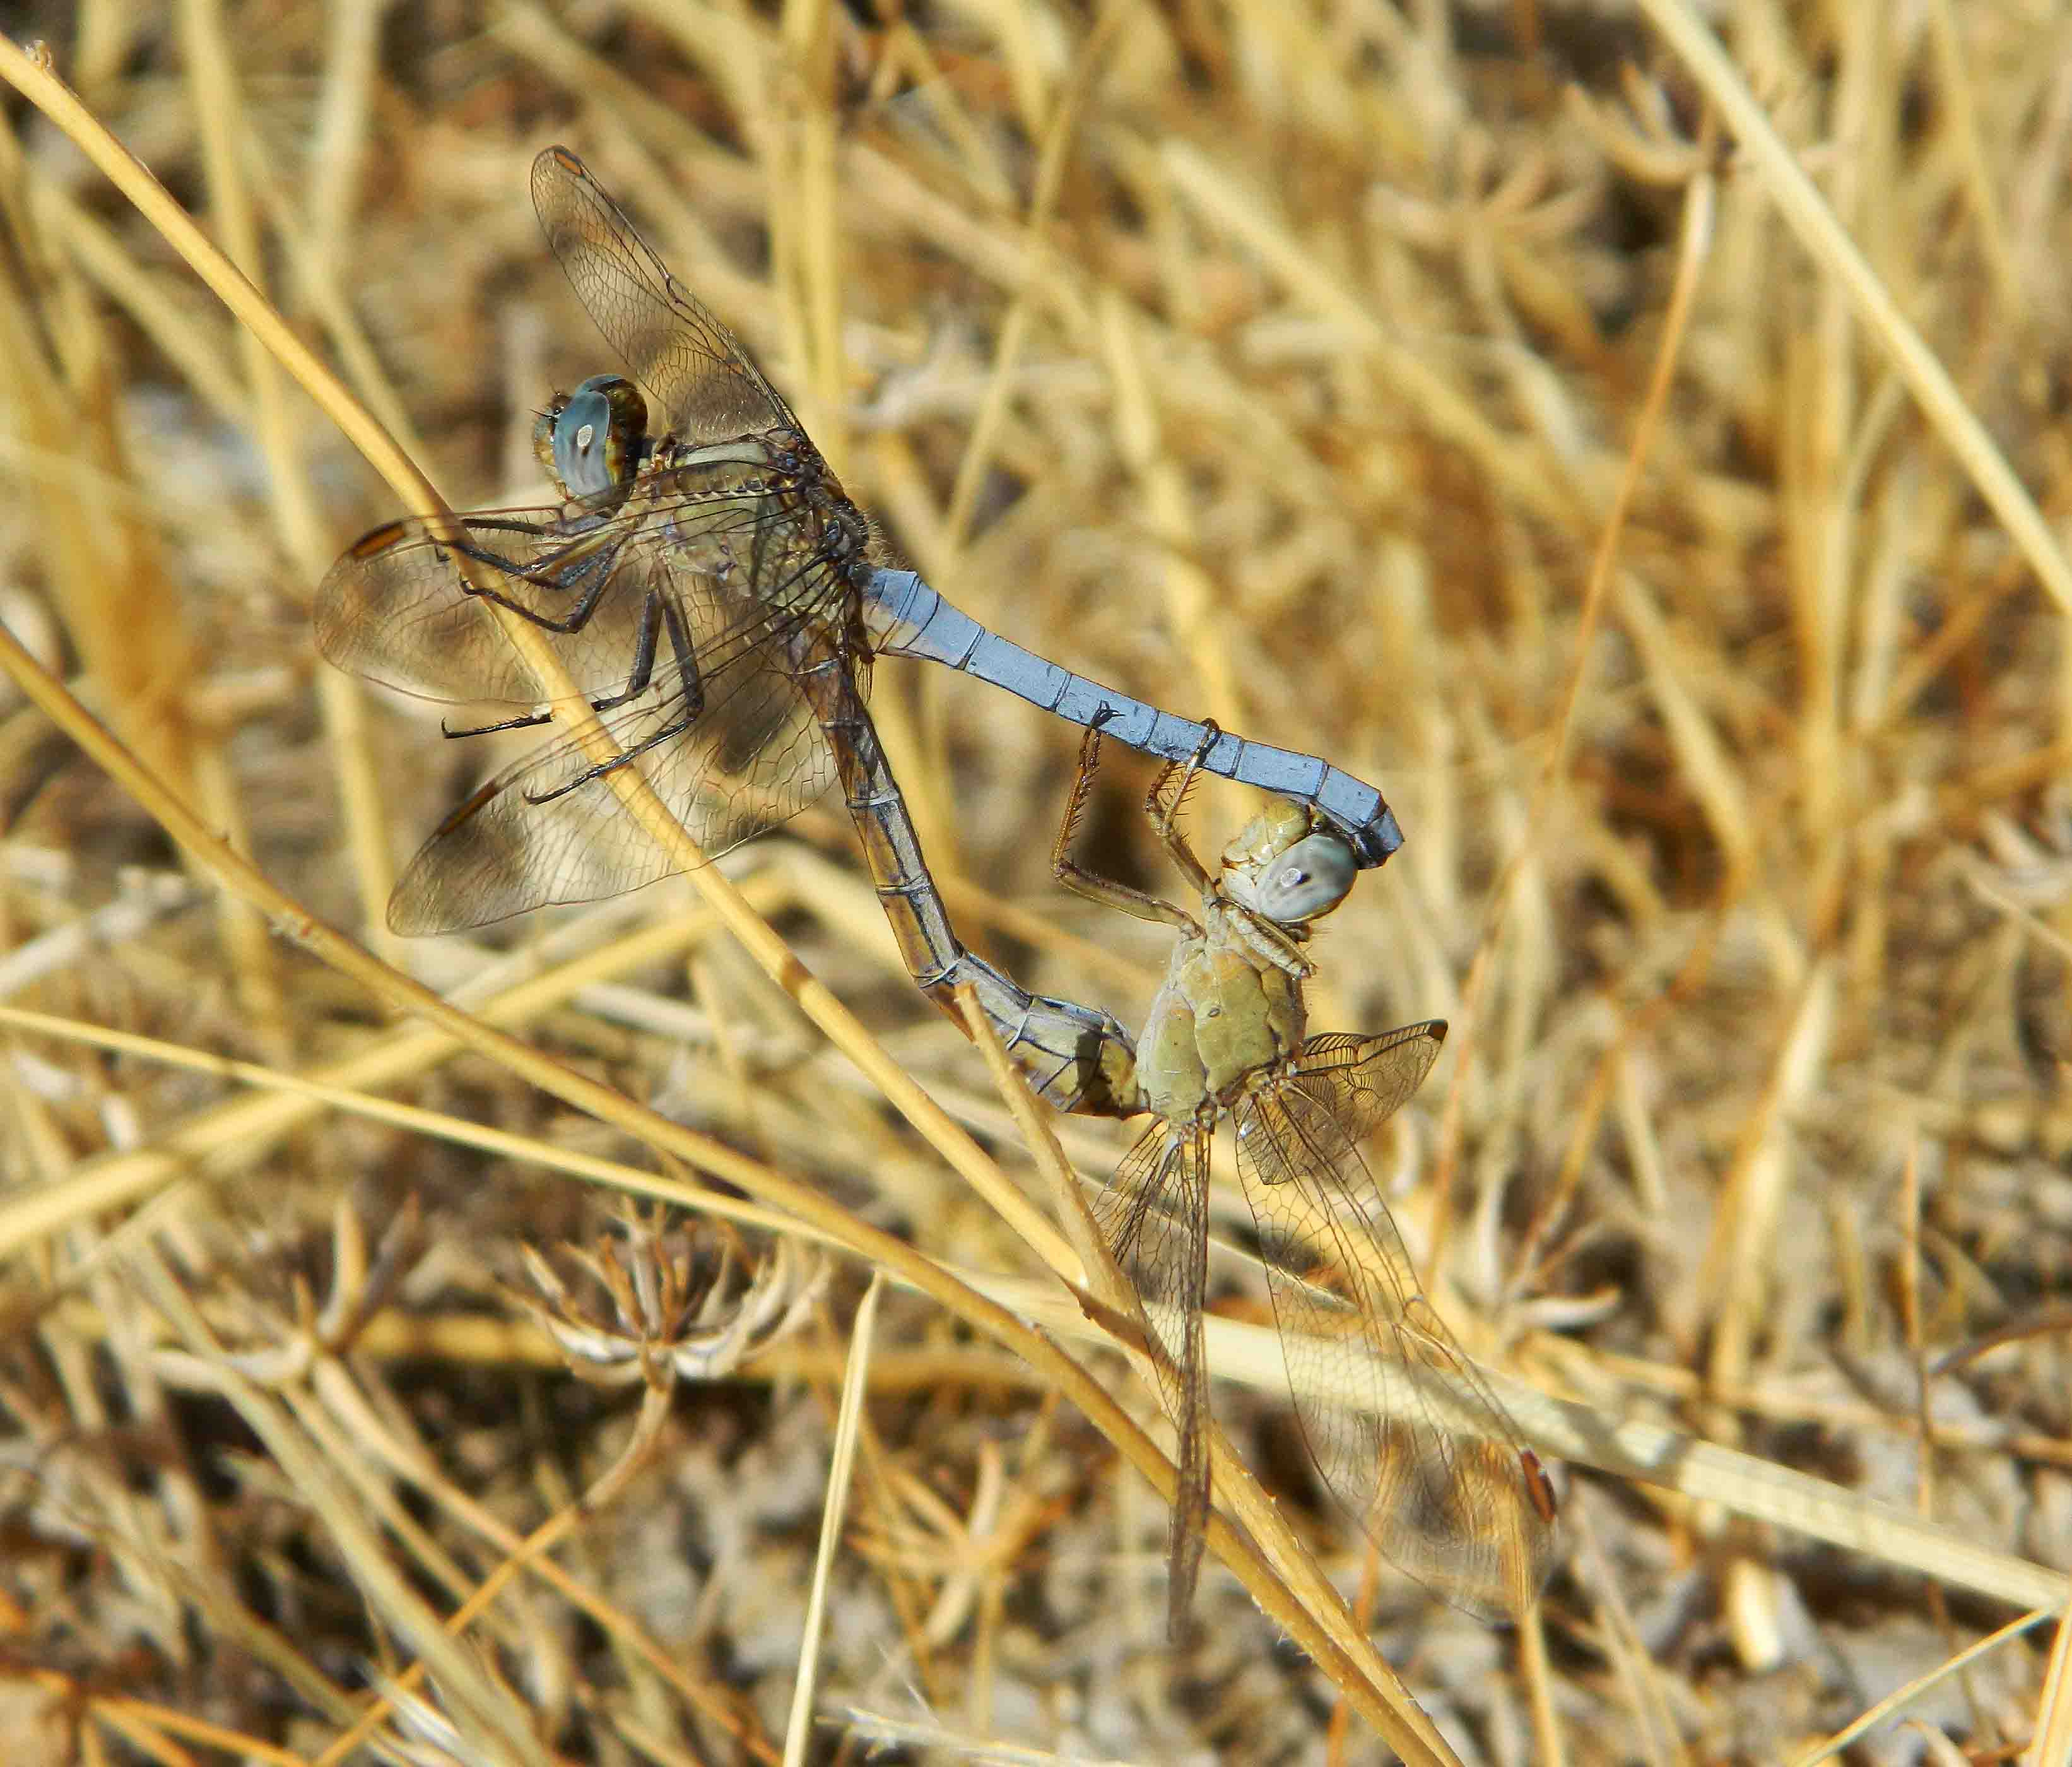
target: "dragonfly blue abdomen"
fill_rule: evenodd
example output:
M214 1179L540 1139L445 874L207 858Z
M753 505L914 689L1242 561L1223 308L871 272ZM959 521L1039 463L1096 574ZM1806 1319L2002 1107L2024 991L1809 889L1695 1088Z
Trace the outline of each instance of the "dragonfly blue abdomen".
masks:
M866 624L878 652L936 661L997 686L1083 729L1099 723L1104 737L1166 761L1193 761L1198 771L1256 787L1314 809L1343 837L1362 869L1378 866L1401 846L1403 836L1379 791L1318 758L1259 743L1169 713L1054 664L990 630L948 601L915 573L880 568L872 572L865 590Z

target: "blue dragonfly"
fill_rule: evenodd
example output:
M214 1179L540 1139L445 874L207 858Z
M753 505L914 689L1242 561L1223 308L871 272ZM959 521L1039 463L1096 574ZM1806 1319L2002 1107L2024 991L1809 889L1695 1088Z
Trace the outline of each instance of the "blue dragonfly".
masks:
M502 713L454 736L549 723L536 683L484 603L491 601L541 628L616 742L616 758L600 763L564 734L487 781L438 825L403 873L388 908L394 930L422 934L491 923L544 904L595 900L656 881L676 863L620 806L606 775L635 766L709 855L792 814L837 778L911 974L957 1022L954 990L970 982L1031 1079L1062 1109L1100 1102L1121 1028L1108 1014L1028 995L958 941L865 706L873 656L914 656L958 669L1129 746L1304 803L1340 834L1359 867L1380 865L1402 841L1395 818L1377 790L1322 760L1211 730L1076 675L984 628L911 573L880 562L869 525L788 407L726 326L679 283L573 152L552 146L533 163L532 196L549 244L585 307L631 373L598 374L553 401L536 426L536 451L562 494L554 505L384 524L354 543L320 584L314 614L319 649L333 664L408 693Z

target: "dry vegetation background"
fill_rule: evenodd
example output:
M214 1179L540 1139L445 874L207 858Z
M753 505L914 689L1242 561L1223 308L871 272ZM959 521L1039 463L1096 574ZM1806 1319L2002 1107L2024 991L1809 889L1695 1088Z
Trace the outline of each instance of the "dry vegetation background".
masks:
M1094 675L1383 784L1408 844L1364 881L1319 945L1313 1019L1325 1029L1453 1021L1424 1094L1369 1151L1447 1315L1563 1475L1564 1550L1539 1613L1522 1632L1492 1632L1363 1559L1362 1543L1317 1497L1269 1373L1218 1385L1232 1436L1466 1762L1773 1762L1810 1748L1917 1678L1916 1724L1887 1720L1845 1750L1859 1761L2000 1758L2057 1710L2046 1625L1936 1675L2021 1608L2059 1600L2072 1561L2066 567L2050 547L2071 500L2072 19L2041 0L1710 9L1740 80L1983 430L1914 397L1830 247L1809 250L1781 217L1773 163L1663 35L1673 0L514 6L117 1L9 14L462 505L524 500L532 413L557 388L612 365L543 248L525 169L541 145L584 154L680 274L761 353L890 543L973 612ZM485 764L483 745L442 743L435 712L356 687L316 661L306 623L317 578L359 530L401 509L336 429L51 124L16 100L0 147L0 618L154 769L309 912L708 1141L604 1124L279 936L282 904L257 908L18 695L1 722L0 1701L8 1761L776 1761L789 1717L865 1261L747 1227L737 1244L696 1205L705 1172L767 1197L763 1173L997 1285L1063 1333L1077 1314L924 1136L698 907L689 885L405 949L380 928L393 868ZM1381 1759L1349 1658L1328 1676L1212 1560L1198 1637L1174 1654L1162 1635L1165 1508L1052 1378L936 1302L890 1286L876 1308L808 1753L815 1759ZM967 937L1028 984L1102 1003L1135 1024L1155 985L1164 937L1051 883L1075 733L955 678L888 663L873 700ZM740 851L726 869L831 993L1035 1196L1023 1141L976 1056L901 974L837 804ZM688 1314L627 1328L565 1250L683 1277ZM1087 850L1104 870L1166 883L1119 761L1096 801ZM571 1374L521 1297L629 1384ZM1262 1291L1239 1262L1218 1265L1222 1310L1261 1318ZM1121 1134L1064 1126L1079 1168L1099 1177ZM1219 837L1250 806L1222 786L1198 794L1201 831ZM627 1225L631 1172L690 1204ZM1148 1422L1155 1407L1104 1351L1072 1346ZM2024 538L1998 470L2025 486L2044 521Z

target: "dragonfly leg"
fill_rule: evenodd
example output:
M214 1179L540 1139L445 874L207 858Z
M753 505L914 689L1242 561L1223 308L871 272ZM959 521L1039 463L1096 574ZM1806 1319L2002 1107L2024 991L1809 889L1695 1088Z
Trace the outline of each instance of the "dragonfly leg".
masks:
M524 793L525 801L535 805L552 802L634 761L640 756L668 743L689 727L691 719L680 715L672 718L667 725L603 761L594 764L561 785L545 791Z
M583 586L565 616L556 618L463 575L463 586L469 595L507 609L541 628L564 634L574 634L586 626L611 582L622 541L616 539L601 550L594 534L579 534L563 550L523 567L491 550L462 540L446 542L450 550L505 577L561 592L579 583Z
M697 665L695 647L689 635L681 609L673 599L660 599L659 603L663 621L668 632L671 651L675 660L681 691L680 712L685 723L694 720L704 711L705 702L703 678Z
M646 694L652 682L658 629L666 624L681 684L687 722L696 718L704 707L703 684L697 669L695 654L679 611L672 603L651 592L644 604L632 668L625 686L615 692L590 699L591 711L602 715ZM483 726L455 729L442 723L442 735L456 739L548 723L554 715L549 711L530 712Z
M1255 910L1224 899L1227 909L1242 921L1244 929L1240 934L1257 957L1299 982L1314 974L1316 965L1304 954L1285 926Z
M1207 722L1191 756L1185 760L1169 760L1160 772L1145 801L1145 809L1175 865L1207 901L1218 902L1240 923L1245 941L1258 955L1299 981L1314 972L1314 965L1300 950L1298 941L1280 922L1231 900L1201 863L1177 825L1178 814L1203 762L1223 733L1213 721Z
M670 604L664 603L661 616L668 627L672 649L676 654L685 689L663 724L637 742L549 791L525 793L526 801L535 805L550 802L612 772L645 753L666 744L691 727L703 708L703 686L697 675L688 638L680 616ZM648 666L652 670L652 636L647 639ZM629 694L610 702L619 704Z
M1193 753L1185 760L1170 760L1161 768L1144 801L1144 809L1175 865L1192 888L1207 896L1213 892L1213 880L1176 826L1178 813L1202 762L1223 733L1213 721L1206 722Z
M1069 850L1077 834L1098 766L1101 737L1099 718L1089 726L1083 740L1078 772L1053 849L1053 875L1067 888L1089 899L1116 908L1137 918L1175 926L1190 936L1199 936L1202 929L1191 916L1178 906L1083 868L1071 858Z
M448 739L458 739L546 724L553 721L552 711L533 711L478 727L454 727L442 720L442 734Z

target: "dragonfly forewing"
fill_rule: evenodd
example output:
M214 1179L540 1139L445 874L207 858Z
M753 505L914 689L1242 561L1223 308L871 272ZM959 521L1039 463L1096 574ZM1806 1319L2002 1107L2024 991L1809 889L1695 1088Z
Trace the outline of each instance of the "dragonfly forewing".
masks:
M661 401L668 428L688 443L724 440L779 426L796 430L796 419L722 323L676 279L573 153L552 146L536 158L531 178L534 204L550 246L593 320L639 381Z
M450 703L527 705L540 701L540 689L479 595L470 592L462 570L464 556L486 582L544 621L560 618L588 575L611 570L627 536L625 528L592 522L582 560L572 561L560 509L524 509L475 514L442 525L420 520L396 521L371 531L342 556L319 586L314 608L316 639L320 653L333 665L405 693ZM623 682L631 665L637 608L612 597L574 640L557 648L578 688L600 692ZM549 580L549 573L561 573L566 589Z
M756 540L774 521L760 492L726 488L697 495L644 492L608 515L587 513L578 505L480 512L446 521L398 520L369 532L342 556L319 587L314 615L319 650L335 665L408 694L446 702L528 706L541 702L540 686L498 624L489 595L554 635L555 651L579 690L604 698L628 686L647 657L657 669L671 665L664 609L672 611L691 653L709 671L747 648L770 643L795 612L742 593L743 560L767 551ZM810 557L791 561L792 574L816 568ZM767 565L774 579L784 565L773 558Z
M1322 1033L1306 1037L1283 1083L1313 1098L1334 1117L1355 1147L1398 1112L1421 1087L1443 1048L1447 1027L1442 1019L1404 1025L1383 1033Z

